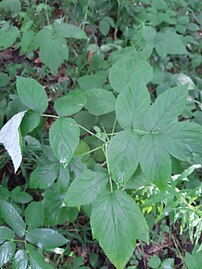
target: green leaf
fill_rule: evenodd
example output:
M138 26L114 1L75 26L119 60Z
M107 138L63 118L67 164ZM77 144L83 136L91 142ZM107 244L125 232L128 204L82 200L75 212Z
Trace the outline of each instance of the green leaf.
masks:
M5 201L1 200L0 201L0 215L9 226L15 231L17 235L21 237L23 236L25 232L26 225L25 223L16 210L11 204Z
M85 91L84 94L87 100L87 102L85 106L86 108L91 114L99 116L110 112L114 110L115 104L116 99L112 93L106 90L102 89L91 89Z
M108 152L107 150L110 170L112 174L113 179L118 183L122 185L126 183L130 178L133 174L137 168L138 164L138 149L139 139L137 135L131 130L125 130L121 132L120 132L113 137L110 141L108 147Z
M24 251L26 250L18 250L15 255L14 258L12 266L13 269L27 269L28 261L28 256L26 252Z
M167 184L171 177L171 160L169 155L167 151L164 149L162 140L161 139L161 135L155 135L150 134L143 136L140 141L139 150L139 158L141 166L142 169L144 174L155 184L161 189L164 189L167 185Z
M185 258L185 262L188 268L189 269L200 269L201 265L202 253L201 251L199 252L195 252L191 254L187 252L186 253Z
M43 256L38 252L36 248L29 244L26 244L26 248L28 253L29 253L30 257L30 264L32 269L53 269L53 267L49 264L46 262L45 261Z
M87 37L86 33L83 30L72 24L64 23L64 22L60 20L56 20L53 25L53 27L55 31L60 33L63 37L69 38L82 39L86 39Z
M187 87L176 87L167 90L158 97L153 105L151 106L146 115L144 125L145 123L145 128L149 131L160 131L163 126L165 126L173 121L176 121L178 116L181 114L186 104L187 94L188 94L187 89Z
M0 49L4 49L4 50L8 48L13 45L16 41L16 40L20 34L20 32L17 27L9 25L10 24L5 24L0 30Z
M46 249L51 248L55 248L63 245L67 243L68 240L57 232L57 231L51 229L41 228L37 228L35 229L30 229L26 234L26 239L31 243L38 246L40 248Z
M131 58L125 58L121 59L118 61L110 68L109 73L109 80L112 87L116 92L121 92L126 86L129 82L138 80L141 76L146 84L147 83L152 80L153 74L153 70L149 63L144 60L139 60L129 57Z
M21 41L20 43L21 49L23 53L26 53L30 51L32 47L34 38L34 31L30 30L26 30L22 35Z
M15 238L15 233L10 229L4 226L0 226L0 240L11 240Z
M80 91L76 92L72 91L74 92L70 93L67 95L56 100L54 104L54 107L58 115L62 117L63 116L68 116L76 113L80 111L85 105L87 101L86 99Z
M46 28L44 28L38 33L36 37L36 41L35 41L40 48L39 51L39 56L42 61L46 66L50 68L51 72L55 75L57 73L58 69L63 62L64 60L68 60L69 54L69 50L67 46L66 40L59 34L55 33L52 29Z
M48 104L48 100L47 95L43 87L35 80L31 78L29 78L17 77L17 92L19 97L23 104L30 108L31 109L39 113L43 113L47 108Z
M27 226L28 224L29 229L37 228L42 225L43 225L44 219L44 206L39 202L31 202L27 207L25 211L25 219Z
M65 196L64 200L66 205L69 206L79 206L91 203L92 202L96 199L97 195L98 194L104 190L105 190L107 182L107 176L105 173L90 171L92 170L86 170L78 176L76 178L70 186L66 195Z
M14 167L15 174L18 169L22 160L22 157L20 143L20 138L19 134L18 129L24 116L26 112L27 111L22 111L24 112L20 112L12 117L2 128L0 131L0 143L2 143L9 154L12 160Z
M0 4L0 8L4 9L6 11L11 11L15 13L19 13L21 10L21 4L20 0L3 0Z
M160 32L156 34L156 45L155 47L158 54L162 57L166 57L168 53L169 54L187 54L187 51L181 39L181 36L169 30L168 30L163 33Z
M123 269L135 249L136 239L144 240L148 242L148 227L144 217L133 199L123 191L116 191L112 193L104 192L99 195L93 205L91 217L91 226L94 238L98 240L105 253L117 269Z
M40 114L37 113L33 111L27 111L27 112L24 117L23 119L20 127L22 136L24 136L30 133L31 132L39 125L40 121Z
M143 120L146 113L149 108L150 104L150 95L147 88L145 84L142 80L136 79L138 80L134 80L126 86L122 92L118 96L115 108L117 119L119 123L122 128L141 128L143 124Z
M96 73L91 75L85 75L81 77L79 77L78 81L79 87L85 90L93 89L102 88L106 80L107 74L108 73L104 71L100 71Z
M156 35L156 31L155 28L154 28L150 26L144 26L142 30L142 35L145 41L148 42L153 41Z
M57 177L59 172L59 165L56 163L48 163L46 164L38 164L36 168L36 169L33 170L30 177L30 188L37 189L37 188L41 189L45 189L49 187L53 184Z
M12 257L14 253L16 246L14 242L7 242L3 243L0 247L0 267L1 267L7 263Z
M164 135L163 139L163 144L167 151L173 156L177 159L197 164L202 162L202 127L199 125L194 123L188 122L179 122L181 123L176 123L163 127L165 128L161 131Z
M78 125L77 124L73 119L59 118L52 125L50 129L49 135L50 139L50 144L52 148L53 152L56 157L62 164L67 165L70 161L72 158L79 144L79 134L80 134Z
M161 261L159 257L155 255L154 255L149 259L148 264L151 268L155 268L154 269L159 267L161 263Z

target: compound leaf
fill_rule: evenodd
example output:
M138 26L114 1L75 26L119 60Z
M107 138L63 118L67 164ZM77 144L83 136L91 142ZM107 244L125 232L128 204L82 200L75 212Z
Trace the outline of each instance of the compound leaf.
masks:
M148 241L148 227L144 217L133 199L123 191L116 191L112 193L104 192L99 195L93 204L93 207L91 217L91 226L94 238L98 240L105 253L117 269L123 269L133 252L136 244L136 239L140 239Z
M73 119L59 118L51 125L50 132L49 131L50 142L53 152L56 157L62 164L66 165L69 163L73 156L78 146L79 142L79 137L80 133L79 128L77 124Z
M107 180L107 176L105 173L99 172L95 172L90 170L86 170L78 176L76 178L70 186L64 200L67 206L79 206L93 202L97 196L97 194L101 192L106 188Z
M133 174L135 171L138 165L138 149L139 139L137 135L131 130L125 130L117 134L110 140L107 153L108 153L108 158L110 170L112 174L113 179L118 183L122 184L126 183Z

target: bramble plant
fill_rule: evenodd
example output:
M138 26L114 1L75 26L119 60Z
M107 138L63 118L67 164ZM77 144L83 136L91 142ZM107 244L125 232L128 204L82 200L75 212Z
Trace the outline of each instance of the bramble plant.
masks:
M180 222L181 233L188 228L191 240L196 246L192 255L186 252L185 263L189 269L198 269L195 259L201 260L201 247L197 248L202 230L200 198L201 186L198 182L194 187L188 185L189 179L196 171L200 171L202 160L202 129L200 120L196 121L196 110L201 113L201 92L190 77L177 69L181 64L188 61L187 56L196 60L192 63L197 69L196 49L198 45L189 32L196 31L202 15L195 16L196 23L189 22L191 17L186 15L186 3L182 2L182 10L176 1L134 1L133 9L127 1L112 2L104 8L105 0L100 5L94 1L87 1L84 16L84 21L80 28L61 19L54 19L51 15L52 4L48 3L36 5L37 14L45 12L46 23L38 26L23 10L23 5L29 6L28 1L4 1L0 3L0 8L12 14L13 18L24 21L18 27L10 22L2 22L0 32L0 47L5 50L17 43L21 53L31 58L37 50L46 74L56 75L61 64L74 61L82 65L69 71L73 78L73 87L60 92L62 87L58 91L54 89L54 98L48 86L35 76L17 72L15 94L9 105L11 109L7 116L8 120L0 130L0 141L10 156L14 167L14 173L21 171L26 180L26 188L16 187L10 191L3 182L0 188L0 268L12 260L12 269L31 268L52 268L59 265L60 260L52 266L43 255L43 250L62 255L65 251L64 245L70 244L70 240L65 237L68 233L68 225L63 229L50 227L68 222L74 222L79 212L83 212L88 216L93 238L97 241L112 264L118 269L124 269L132 256L138 242L151 243L151 221L148 217L152 210L156 210L156 223L168 215L172 224ZM111 28L122 32L124 42L109 42L100 47L92 45L84 30L87 19L91 22L95 15L93 8L100 11L97 18L99 30L104 37L108 36ZM162 262L158 256L151 256L148 262L149 268L174 268L174 259L168 259ZM77 52L74 46L74 41L70 40L68 49L66 38L81 40L83 50L87 47L84 58L88 61L90 72L84 71L86 67L83 63L82 51ZM130 24L132 9L138 22L129 29L122 22ZM82 12L81 6L70 1L69 8ZM112 12L116 8L118 12L117 20L106 15L108 11ZM178 18L177 14L178 10L185 15ZM86 51L91 51L93 56L86 55ZM100 268L96 260L94 268ZM69 49L74 57L69 55ZM103 57L110 52L107 58ZM33 191L36 195L33 200Z

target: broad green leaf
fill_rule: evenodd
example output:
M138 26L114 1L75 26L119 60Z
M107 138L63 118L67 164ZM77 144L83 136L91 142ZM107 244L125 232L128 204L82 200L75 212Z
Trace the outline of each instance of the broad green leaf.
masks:
M12 257L14 253L16 246L14 242L7 242L3 243L0 247L0 267L1 267L7 263Z
M38 164L36 168L36 169L33 170L30 177L30 188L37 189L37 188L41 189L45 189L49 187L53 184L57 177L59 172L59 165L56 163L48 163L46 164Z
M20 0L3 0L0 4L0 9L2 8L6 11L12 11L14 13L19 13L21 10L21 4Z
M176 123L165 126L162 132L164 135L163 140L163 144L167 151L177 159L197 164L202 162L202 129L201 125L189 122L179 122L181 123Z
M146 113L149 108L150 104L150 95L147 88L145 84L142 80L136 79L138 80L134 80L126 86L124 90L118 96L115 108L117 119L119 123L122 128L141 128L143 124L143 120Z
M60 33L61 36L68 38L82 39L86 39L87 37L86 33L83 30L72 24L64 23L64 22L60 20L56 20L53 25L53 27L55 31Z
M137 135L131 130L125 130L121 132L120 132L113 137L110 141L108 147L108 152L107 150L108 155L109 167L113 178L116 182L121 184L122 185L126 183L128 181L135 171L138 165L138 149L139 139Z
M158 256L154 255L148 260L148 264L151 268L156 269L154 268L159 268L160 264L161 264L161 260Z
M99 195L93 204L93 207L91 217L91 226L94 238L98 240L100 245L103 249L107 256L117 269L123 269L135 249L136 239L144 240L148 242L148 227L144 217L139 208L133 199L123 191L116 191L112 193L104 192Z
M44 219L44 206L39 202L31 202L27 207L25 211L25 218L26 224L27 224L29 229L37 228L42 225L43 225Z
M36 41L37 45L39 45L40 49L39 50L39 56L42 61L46 66L50 68L51 72L55 75L57 73L58 69L60 66L64 61L64 60L68 60L69 52L66 41L60 34L55 33L52 29L46 28L44 28L38 33L36 37Z
M110 112L114 110L115 104L116 99L112 93L106 90L102 89L91 89L85 91L84 94L87 100L87 102L85 106L86 108L91 114L99 116Z
M4 226L0 226L0 240L11 240L15 238L15 233L10 229Z
M32 269L53 269L53 267L49 264L46 262L45 261L43 256L38 252L36 248L29 244L26 244L26 248L28 253L30 256L30 264Z
M4 220L13 230L17 235L21 237L23 236L25 232L26 225L25 223L16 210L11 204L3 200L0 200L0 215Z
M142 35L144 39L146 42L150 42L153 41L156 35L156 31L155 28L154 28L150 26L144 26L142 30Z
M81 88L85 90L93 89L102 88L106 80L107 74L108 73L104 71L100 71L95 74L89 75L85 75L81 77L78 79L78 83L80 87Z
M139 60L129 57L131 58L125 58L121 59L118 61L110 68L109 73L109 80L112 87L114 91L119 92L121 92L126 86L129 82L138 80L141 76L146 84L147 83L152 79L153 74L153 70L149 63L144 60Z
M22 160L22 157L20 143L20 138L19 134L18 129L24 116L26 111L22 111L24 112L20 112L12 117L2 128L0 131L0 144L3 144L5 148L9 154L12 160L14 167L14 173L15 171L15 174L18 169Z
M24 136L30 133L31 132L39 125L40 121L40 114L36 112L32 111L27 111L27 112L24 117L21 124L20 128L22 135L23 136Z
M181 36L169 30L168 30L164 33L162 33L160 32L156 34L156 43L155 47L158 54L162 57L166 57L168 53L169 54L187 54L187 52L186 48L181 39Z
M161 189L164 189L167 185L167 184L171 177L171 160L169 155L167 151L164 149L163 144L161 139L161 135L155 135L150 134L143 136L140 141L139 150L139 158L141 166L142 169L144 174L156 185Z
M7 23L0 29L0 49L4 49L4 50L8 48L13 45L16 41L16 40L20 34L20 32L17 27L13 26L12 26Z
M45 249L58 247L63 245L67 243L68 240L57 232L57 231L51 229L43 228L37 228L35 229L30 229L26 234L26 239L31 243L38 246L40 248L41 248Z
M28 261L28 259L29 261L28 256L25 250L18 250L15 255L13 260L12 269L27 269Z
M39 113L43 113L47 108L48 104L48 100L47 95L44 89L36 80L31 78L17 77L17 84L16 82L17 88L17 92L20 99L24 105L35 111Z
M185 262L188 268L189 269L200 269L201 265L202 253L201 251L199 252L195 252L191 254L187 252L186 253L185 258Z
M90 171L92 170L86 170L78 176L76 178L70 186L66 195L65 196L64 200L66 205L69 206L79 206L91 203L92 202L96 199L97 195L98 194L105 190L107 182L107 176L105 173Z
M58 115L62 117L63 116L68 116L76 113L80 111L85 105L87 101L86 99L81 92L72 92L72 94L67 94L67 95L56 100L54 104L54 107Z
M151 106L146 115L144 125L145 123L145 128L149 131L161 131L161 128L172 122L177 120L177 118L182 112L186 104L187 94L188 94L187 89L187 87L176 87L167 90L158 97L153 105Z
M79 142L79 137L80 133L79 128L77 124L73 119L59 118L52 124L49 134L50 140L50 144L52 148L54 154L61 164L67 165L73 157L74 153L78 146Z
M23 53L26 53L30 51L32 47L34 38L34 31L30 30L26 30L22 35L21 41L20 43L21 49Z

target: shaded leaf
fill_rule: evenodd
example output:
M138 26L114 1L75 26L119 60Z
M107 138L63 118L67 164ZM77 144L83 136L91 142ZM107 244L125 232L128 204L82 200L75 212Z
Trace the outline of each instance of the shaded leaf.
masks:
M49 248L53 248L61 246L67 243L68 240L57 232L57 231L51 229L41 228L37 228L35 229L31 229L27 232L26 237L27 240L31 243L38 246L39 247L45 249Z
M7 227L3 226L0 226L0 240L11 240L15 238L15 234L12 230Z
M44 206L39 202L33 202L29 204L25 210L25 218L26 224L27 224L29 229L37 228L38 227L42 225L43 225L44 219Z
M0 214L1 216L8 225L15 231L17 235L21 237L24 235L25 231L26 224L25 223L16 210L11 204L5 201L1 200L0 201Z
M92 170L83 170L85 171L78 176L76 178L70 186L66 195L65 196L64 200L66 205L69 206L78 206L90 203L94 201L98 193L100 193L106 188L107 180L107 176L105 173L90 171Z

